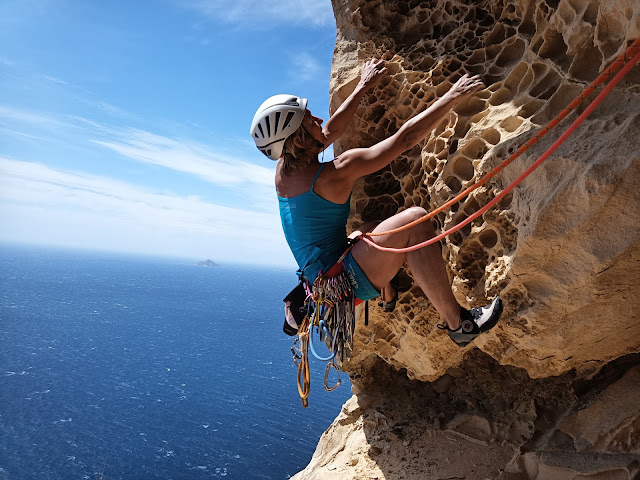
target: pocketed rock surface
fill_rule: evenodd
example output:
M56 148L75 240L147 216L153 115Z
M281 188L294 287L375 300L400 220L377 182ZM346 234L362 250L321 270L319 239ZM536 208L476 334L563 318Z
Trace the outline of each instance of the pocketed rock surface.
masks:
M636 66L566 142L540 167L499 204L441 243L456 297L464 307L482 306L499 293L506 306L499 326L461 350L436 326L440 318L405 268L400 278L402 290L395 312L389 314L372 305L369 326L359 323L351 359L342 366L351 375L354 395L322 438L310 465L295 479L453 479L639 479L640 475L640 91L640 67ZM386 218L413 205L432 211L484 176L539 131L640 35L640 3L636 0L539 0L433 1L332 0L338 29L331 80L331 106L334 111L354 88L361 64L371 57L384 58L392 74L364 99L349 129L335 147L336 155L348 148L368 147L393 134L407 119L439 98L462 73L481 74L487 88L456 107L426 140L382 170L361 180L353 192L350 228ZM485 185L433 219L438 234L467 218L496 196L538 158L585 108L587 102Z

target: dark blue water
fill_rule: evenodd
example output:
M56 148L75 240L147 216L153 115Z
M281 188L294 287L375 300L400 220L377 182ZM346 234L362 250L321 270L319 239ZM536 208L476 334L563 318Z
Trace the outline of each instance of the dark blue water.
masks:
M312 363L312 389L309 409L302 409L295 384L296 369L291 360L290 339L282 333L282 298L295 283L293 272L228 266L208 269L180 261L0 246L0 479L117 479L284 479L306 466L320 437L351 393L348 385L328 394L322 387L323 364Z

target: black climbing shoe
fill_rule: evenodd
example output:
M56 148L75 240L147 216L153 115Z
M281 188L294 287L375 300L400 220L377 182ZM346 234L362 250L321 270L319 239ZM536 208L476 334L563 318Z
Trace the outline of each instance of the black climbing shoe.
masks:
M395 308L398 299L399 287L399 281L397 276L394 277L390 282L391 287L394 289L394 296L391 301L387 302L383 300L377 304L382 308L387 312L393 312Z
M479 335L488 331L496 325L503 310L502 300L497 296L488 306L475 308L468 310L462 308L460 313L461 319L461 326L456 330L452 330L446 325L438 325L438 328L446 329L451 339L460 347L465 347Z

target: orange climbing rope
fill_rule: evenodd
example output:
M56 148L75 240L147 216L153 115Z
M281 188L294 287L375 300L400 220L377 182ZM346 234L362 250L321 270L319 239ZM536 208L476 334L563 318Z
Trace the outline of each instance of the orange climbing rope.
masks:
M368 237L381 236L399 232L410 228L435 216L456 203L487 182L514 161L522 154L534 145L557 125L594 92L596 88L606 81L640 50L640 38L638 38L628 47L626 51L616 58L609 67L604 70L594 81L563 110L533 137L529 140L499 165L476 182L468 187L458 195L424 216L398 228L382 232L370 232L363 234L363 238ZM368 244L373 244L369 240Z
M589 105L585 110L549 148L524 172L491 201L478 211L450 229L424 242L409 247L401 248L384 247L377 244L365 235L371 236L369 233L361 236L366 243L379 250L397 253L404 253L416 250L437 242L465 226L484 213L501 200L514 188L526 178L550 156L578 127L593 111L629 71L640 59L640 39L637 39L627 50L624 55L633 49L634 55L595 99ZM415 221L400 228L376 234L383 235L398 232L430 217L427 215ZM530 147L531 140L517 151L524 151ZM549 126L561 116L559 114L546 128L554 128ZM500 170L491 171L491 177ZM570 106L578 100L577 98ZM532 144L537 142L537 138ZM538 139L542 136L538 135Z

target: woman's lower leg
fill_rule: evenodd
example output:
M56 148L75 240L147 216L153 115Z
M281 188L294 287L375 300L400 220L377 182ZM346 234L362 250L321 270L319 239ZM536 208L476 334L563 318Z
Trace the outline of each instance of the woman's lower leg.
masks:
M460 306L453 294L450 281L446 271L439 244L433 244L407 254L407 263L418 284L451 329L456 330L460 325ZM424 241L435 236L435 232L429 222L414 227L415 231L411 236L410 245Z

